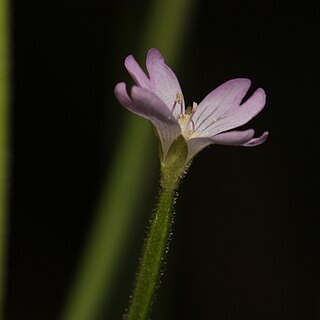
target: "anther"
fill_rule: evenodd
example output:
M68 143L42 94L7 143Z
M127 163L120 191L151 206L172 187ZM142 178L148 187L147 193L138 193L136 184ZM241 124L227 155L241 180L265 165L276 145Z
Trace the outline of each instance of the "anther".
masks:
M195 102L193 102L192 111L193 114L197 109L198 108L198 104Z
M176 93L176 98L173 105L171 111L172 109L172 113L173 112L177 105L178 104L180 104L181 108L181 114L183 114L183 97L181 93L179 92Z
M176 101L179 105L180 104L181 109L180 112L182 114L184 114L183 99L183 97L181 93L179 92L177 92L176 95Z
M192 125L192 129L194 132L195 128L195 125L193 119L192 119L194 114L196 111L198 107L198 104L195 102L193 102L192 110L190 116L188 123L188 124L191 123Z
M181 105L182 103L183 105L183 97L181 93L179 92L177 92L176 95L176 102Z

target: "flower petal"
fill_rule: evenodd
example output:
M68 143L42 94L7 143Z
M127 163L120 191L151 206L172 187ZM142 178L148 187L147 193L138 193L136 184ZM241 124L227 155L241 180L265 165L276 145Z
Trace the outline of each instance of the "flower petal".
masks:
M263 133L260 137L254 138L253 138L244 144L242 145L245 146L250 147L257 146L265 142L269 135L269 131L268 133L267 131Z
M197 154L203 149L209 145L212 144L208 138L204 137L205 138L194 138L187 141L188 147L188 156L186 160L186 164L188 162Z
M163 101L171 111L176 100L177 93L182 95L182 91L178 79L174 73L165 62L163 57L157 49L153 48L148 51L146 63L151 82L153 87L152 91ZM181 114L180 107L182 106L176 106L173 112L177 119ZM184 109L184 102L182 108Z
M171 146L174 141L181 133L180 127L176 127L170 126L163 124L156 126L155 127L157 131L160 142L161 142L162 152L163 159L165 158Z
M133 79L137 85L147 89L150 89L150 81L149 79L138 63L133 56L134 55L129 55L125 60L125 66L128 72Z
M174 117L171 111L164 105L163 101L158 98L155 94L144 88L136 86L133 86L131 92L131 97L135 108L139 109L139 112L142 112L145 117L153 123L164 123L168 125L176 126L180 128L177 121Z
M221 133L212 137L193 138L188 141L188 148L189 152L187 162L199 152L207 146L211 144L215 144L233 146L245 146L250 147L259 145L266 141L268 136L268 132L264 132L260 137L253 138L255 131L252 129L241 131L233 131Z
M181 129L177 121L173 115L170 109L166 108L164 104L156 95L149 91L143 88L134 86L132 89L131 94L134 105L139 106L139 109L143 109L147 111L145 117L149 120L154 124L156 128L161 142L163 155L165 157L171 145L177 136L181 134Z
M245 103L231 110L226 116L219 119L212 119L210 124L200 132L201 136L213 136L219 133L230 130L237 127L244 125L257 115L263 108L265 104L266 99L264 90L262 88L258 88L254 93Z
M126 89L126 84L123 82L117 84L114 91L115 95L120 103L126 108L130 111L147 119L154 124L163 123L170 125L178 126L178 124L172 113L156 95L144 88L135 86L132 87L131 98L129 96Z
M128 94L126 89L126 85L124 82L120 82L115 86L114 93L116 97L120 104L130 111L136 113L136 111L134 110L132 111L133 107L132 101Z
M253 129L248 129L250 130L240 131L236 131L224 132L219 134L212 137L208 137L209 140L214 144L226 145L235 146L240 146L248 142L253 138L254 134L255 133Z
M174 140L181 132L180 126L172 113L156 95L146 89L141 87L133 86L131 92L131 99L129 96L126 89L126 84L122 82L117 84L114 91L115 95L120 103L127 109L133 113L143 117L151 122L156 127L161 142L163 154L165 156L170 146Z
M236 79L230 80L220 86L207 95L204 99L198 106L198 108L193 117L195 125L196 130L201 134L209 126L213 123L217 121L227 113L239 106L243 98L247 92L252 82L248 79L244 79L240 78Z

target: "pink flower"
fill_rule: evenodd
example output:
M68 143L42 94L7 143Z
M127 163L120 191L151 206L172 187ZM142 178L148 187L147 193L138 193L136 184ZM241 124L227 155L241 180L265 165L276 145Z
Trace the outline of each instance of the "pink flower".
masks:
M161 144L164 159L174 140L181 134L185 139L188 147L188 155L186 161L190 160L201 150L211 144L216 144L238 146L256 146L264 142L268 136L268 132L264 132L260 137L254 137L255 133L253 129L241 131L228 131L245 124L258 114L264 107L266 98L264 90L260 88L255 91L252 96L242 103L243 99L252 83L249 79L234 79L226 82L207 95L199 104L195 103L187 109L179 82L175 74L166 64L160 52L153 48L148 51L146 62L149 78L144 72L132 55L128 56L125 61L125 67L137 85L132 87L130 97L127 92L125 82L118 83L115 88L115 95L121 104L130 111L149 120L156 128Z

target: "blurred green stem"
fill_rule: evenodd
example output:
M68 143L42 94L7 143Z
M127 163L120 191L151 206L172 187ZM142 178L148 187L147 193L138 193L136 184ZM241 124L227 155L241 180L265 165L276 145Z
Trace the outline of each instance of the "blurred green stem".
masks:
M152 135L149 124L138 118L130 116L126 123L110 170L111 174L102 192L102 198L88 240L80 267L78 271L62 317L63 320L94 320L99 313L103 302L109 299L117 272L119 268L122 255L126 246L126 242L138 203L140 203L145 190L144 186L149 175L152 156L150 151ZM136 52L146 52L151 47L156 47L163 53L168 63L173 64L177 60L179 51L186 34L186 28L189 24L194 0L152 0L150 11L143 29L145 34L140 40L140 47ZM141 171L145 179L141 179Z
M4 310L5 284L6 264L6 251L7 219L6 212L7 214L7 200L8 196L7 192L8 166L8 138L9 120L8 118L9 104L9 29L8 25L9 17L8 0L0 0L0 320L4 318L3 310Z

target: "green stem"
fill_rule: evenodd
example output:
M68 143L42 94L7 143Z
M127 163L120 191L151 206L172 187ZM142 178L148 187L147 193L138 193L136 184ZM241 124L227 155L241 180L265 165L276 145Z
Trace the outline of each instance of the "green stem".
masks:
M8 122L9 100L9 41L8 23L9 17L8 0L0 0L0 320L4 318L3 311L3 306L5 291L6 252L7 214L7 196L8 160Z
M149 231L145 244L143 257L140 263L140 269L136 280L136 284L127 315L124 318L128 320L144 320L148 318L154 294L159 281L160 273L163 261L165 258L166 252L168 245L173 216L173 203L176 190L163 188L160 193L159 201L157 209L154 214Z
M154 214L145 244L143 257L142 257L134 291L132 298L130 302L129 311L125 317L128 320L143 320L147 319L150 312L152 302L156 287L158 283L160 272L168 246L169 238L173 215L172 211L175 193L179 186L180 181L190 166L192 162L186 163L188 152L188 147L186 141L181 134L173 142L164 158L161 153L161 177L160 181L161 189L158 206Z

